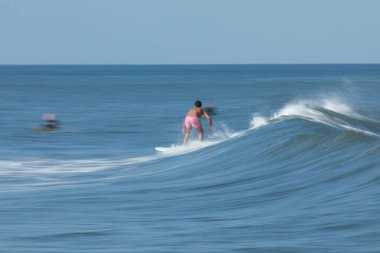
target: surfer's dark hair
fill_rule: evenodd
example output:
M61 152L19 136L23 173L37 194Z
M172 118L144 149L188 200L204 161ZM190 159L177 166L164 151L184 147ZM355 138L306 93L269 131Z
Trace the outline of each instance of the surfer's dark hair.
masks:
M201 107L202 105L201 101L197 100L196 102L195 100L195 104L194 102L195 107Z

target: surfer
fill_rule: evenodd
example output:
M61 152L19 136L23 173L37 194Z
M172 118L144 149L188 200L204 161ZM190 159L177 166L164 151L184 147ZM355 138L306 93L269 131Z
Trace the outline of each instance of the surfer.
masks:
M54 114L43 114L43 121L40 128L38 129L41 131L53 131L57 129L59 124L59 122L56 118L56 115Z
M186 144L190 136L193 127L197 129L198 131L198 137L199 141L203 141L203 130L202 125L200 119L203 115L207 120L208 121L210 128L210 132L213 129L212 122L210 115L202 108L202 102L198 100L194 102L195 107L191 108L187 114L185 118L183 123L182 130L185 135L184 139L183 144Z

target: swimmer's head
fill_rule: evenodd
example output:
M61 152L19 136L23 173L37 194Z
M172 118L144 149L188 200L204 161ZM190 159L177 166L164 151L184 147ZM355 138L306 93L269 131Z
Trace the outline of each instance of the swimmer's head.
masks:
M196 106L194 107L199 107L199 109L202 105L201 101L197 100L198 101L195 101L194 105Z

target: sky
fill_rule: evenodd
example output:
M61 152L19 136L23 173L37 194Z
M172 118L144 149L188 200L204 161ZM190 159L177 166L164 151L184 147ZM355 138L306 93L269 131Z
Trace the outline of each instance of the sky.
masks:
M380 0L0 0L0 64L287 64L310 63L380 63Z

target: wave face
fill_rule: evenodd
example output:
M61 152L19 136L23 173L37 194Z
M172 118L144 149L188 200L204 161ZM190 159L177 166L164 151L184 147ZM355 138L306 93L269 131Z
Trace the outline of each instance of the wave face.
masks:
M0 233L2 240L0 251L9 252L281 252L380 252L380 218L380 119L379 102L375 98L379 93L380 65L310 65L276 66L239 66L82 66L28 67L0 67L0 85L8 95L1 103L1 115L4 120L1 137L5 145L0 149ZM215 128L202 143L197 142L195 133L187 146L181 146L180 121L198 93L203 101L216 104L219 113L213 116ZM32 131L33 116L47 109L61 116L62 128L56 132L44 133ZM166 152L155 152L155 146L169 147ZM23 105L14 103L14 98L25 98ZM50 100L58 91L62 96L55 100Z

